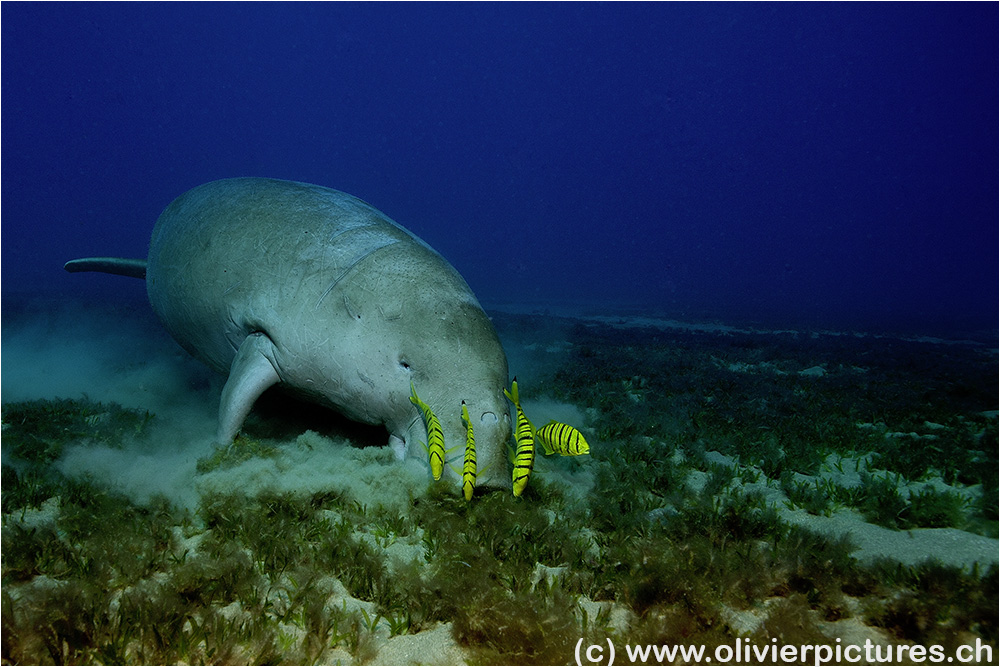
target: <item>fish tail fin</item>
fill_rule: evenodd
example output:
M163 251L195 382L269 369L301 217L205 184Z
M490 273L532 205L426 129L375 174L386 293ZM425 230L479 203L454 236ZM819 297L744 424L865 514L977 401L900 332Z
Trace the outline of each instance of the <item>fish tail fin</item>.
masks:
M516 406L519 405L519 398L518 393L517 380L516 375L513 379L510 391L505 388L504 393L509 400Z

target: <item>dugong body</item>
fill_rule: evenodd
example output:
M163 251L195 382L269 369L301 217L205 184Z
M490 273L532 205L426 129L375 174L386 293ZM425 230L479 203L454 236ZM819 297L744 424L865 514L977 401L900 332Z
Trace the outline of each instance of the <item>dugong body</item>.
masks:
M189 353L228 377L221 396L217 441L231 443L256 399L271 385L280 385L309 400L324 404L361 423L385 425L396 452L426 459L426 434L419 410L410 402L411 384L439 417L448 448L465 443L465 429L461 417L463 399L473 419L480 469L489 466L481 483L498 485L507 472L506 449L511 430L509 411L503 392L508 376L507 359L494 329L466 282L448 262L420 239L365 202L343 192L309 184L261 178L237 178L210 182L182 194L163 211L153 230L145 272L149 302L168 331ZM141 276L141 261L93 259L69 262L66 270L97 270Z

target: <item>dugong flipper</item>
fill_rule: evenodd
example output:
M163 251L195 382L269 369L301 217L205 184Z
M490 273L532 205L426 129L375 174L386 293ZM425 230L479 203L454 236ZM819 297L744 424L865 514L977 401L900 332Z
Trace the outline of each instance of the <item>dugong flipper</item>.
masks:
M228 377L222 393L217 440L231 442L257 398L269 387L277 384L361 422L384 425L396 450L423 458L426 436L420 414L410 401L411 382L440 419L448 445L465 443L466 429L461 419L463 399L473 419L483 484L500 485L507 476L506 446L511 432L509 410L503 394L508 378L507 359L494 329L463 277L433 249L370 205L346 193L309 184L261 178L238 178L210 182L182 194L163 211L153 230L147 261L98 258L75 260L65 265L68 271L97 270L145 278L152 307L168 331L189 353Z

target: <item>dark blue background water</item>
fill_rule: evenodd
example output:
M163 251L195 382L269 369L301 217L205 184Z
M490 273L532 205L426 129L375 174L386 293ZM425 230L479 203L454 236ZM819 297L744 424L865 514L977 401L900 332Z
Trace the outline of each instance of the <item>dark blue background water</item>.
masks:
M607 303L658 308L676 316L846 327L932 329L996 325L998 297L997 4L503 4L31 4L2 3L2 286L6 295L27 291L142 295L142 284L123 278L64 274L60 265L72 257L100 254L144 256L150 230L161 209L182 191L211 179L247 174L317 182L361 196L424 238L460 269L482 300Z

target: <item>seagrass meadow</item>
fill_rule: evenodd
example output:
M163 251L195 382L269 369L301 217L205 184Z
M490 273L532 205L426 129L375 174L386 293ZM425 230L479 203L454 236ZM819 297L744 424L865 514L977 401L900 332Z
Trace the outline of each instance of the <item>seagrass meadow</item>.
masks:
M551 417L578 426L591 444L588 457L537 457L523 496L481 489L466 503L456 482L433 482L426 464L395 461L379 429L360 428L277 395L265 397L234 444L220 448L209 443L218 380L186 358L142 316L125 309L114 334L91 333L94 345L60 350L37 342L63 328L57 317L40 322L35 312L5 313L2 496L2 659L5 664L387 664L568 664L577 643L658 644L814 644L941 645L948 654L979 639L997 649L997 352L988 344L828 332L781 332L681 324L640 318L574 317L492 311L528 414L538 427ZM144 333L132 347L118 342L114 369L79 366L125 328ZM41 350L69 359L36 377Z

